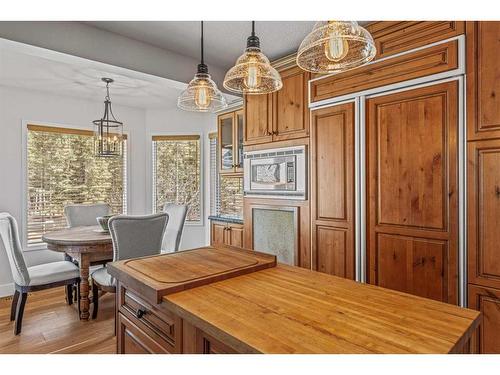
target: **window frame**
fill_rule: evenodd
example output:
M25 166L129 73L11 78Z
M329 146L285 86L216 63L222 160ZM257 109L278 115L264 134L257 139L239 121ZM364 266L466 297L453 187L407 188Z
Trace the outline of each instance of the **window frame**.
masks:
M148 198L147 205L152 212L155 212L155 201L154 192L155 190L153 182L153 162L154 158L153 151L153 137L170 136L174 137L185 136L198 136L200 159L199 179L200 183L199 193L200 209L200 221L186 221L184 226L195 227L205 227L205 201L204 197L205 187L205 171L204 136L203 132L163 132L159 132L149 132L147 136L147 161L146 159L147 166L146 170L147 176L147 181L146 188L148 192L147 197Z
M26 120L22 119L22 159L21 163L22 177L22 192L21 205L22 226L20 233L22 237L20 240L24 252L47 250L47 246L45 243L36 245L28 246L27 240L28 206L27 198L28 192L28 125L47 127L62 128L73 130L93 131L94 129L91 125L87 126L75 125L71 124L55 123L46 121L32 120ZM129 132L124 129L123 134L127 136L127 140L126 151L127 155L125 168L126 172L125 181L126 192L124 206L127 212L129 212L130 206L130 159L131 141Z

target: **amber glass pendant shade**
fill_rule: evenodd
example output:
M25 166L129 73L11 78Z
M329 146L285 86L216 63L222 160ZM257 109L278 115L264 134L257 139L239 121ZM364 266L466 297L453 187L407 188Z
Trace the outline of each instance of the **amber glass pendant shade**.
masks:
M99 157L120 157L123 152L123 123L116 119L112 111L111 102L109 92L109 84L113 82L113 79L109 78L101 78L106 84L106 95L104 103L105 105L103 117L101 119L93 121L94 127L94 143L95 155Z
M189 83L187 87L178 98L177 104L179 108L186 111L201 112L216 112L228 107L225 98L220 91L208 72L208 67L204 64L203 21L201 23L201 62L198 66L198 70L194 77Z
M362 65L372 60L376 54L376 49L374 41L370 33L354 21L321 21L316 23L313 29L302 42L297 53L297 65L304 70L315 73L333 73L351 69Z
M235 66L230 69L226 74L223 85L230 92L241 94L267 94L281 89L283 85L279 73L272 67L268 58L261 52L259 38L255 36L254 21L252 24L252 34L247 40L247 48L245 49L244 54L237 59Z

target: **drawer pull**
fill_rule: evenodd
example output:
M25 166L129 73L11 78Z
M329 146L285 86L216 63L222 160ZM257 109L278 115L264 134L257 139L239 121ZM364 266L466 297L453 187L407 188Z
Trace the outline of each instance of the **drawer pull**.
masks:
M141 319L146 313L146 310L142 309L139 308L136 312L136 315L137 319Z

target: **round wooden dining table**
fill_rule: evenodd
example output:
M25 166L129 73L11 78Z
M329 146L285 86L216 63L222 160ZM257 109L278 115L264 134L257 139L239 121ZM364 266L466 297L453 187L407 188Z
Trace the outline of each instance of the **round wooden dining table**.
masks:
M89 269L91 265L104 264L113 259L113 253L112 240L109 232L102 232L99 226L80 226L52 232L43 235L42 240L47 244L47 248L51 250L64 253L67 260L77 261L79 267L81 280L80 285L80 320L89 320L89 307L90 303L89 296Z

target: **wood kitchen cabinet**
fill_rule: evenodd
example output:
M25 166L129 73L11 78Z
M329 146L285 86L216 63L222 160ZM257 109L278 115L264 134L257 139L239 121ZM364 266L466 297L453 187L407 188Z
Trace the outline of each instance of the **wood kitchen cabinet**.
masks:
M245 95L244 100L244 116L245 120L244 137L244 145L250 145L272 142L272 95Z
M467 102L467 124L468 140L500 138L500 64L499 60L500 40L500 22L467 22Z
M468 300L470 308L480 311L483 315L482 324L480 325L479 332L476 342L475 353L500 353L500 289L497 289L474 285L469 285Z
M500 178L500 138L491 140L468 142L468 252L468 282L500 289Z
M265 95L246 95L244 100L245 116L245 128L244 145L251 145L308 137L309 133L308 85L310 74L297 67L294 67L280 72L283 83L282 89L271 94Z
M243 247L243 225L234 223L226 223L222 222L212 221L211 226L211 245L214 246L221 245L225 245L239 247Z
M351 102L313 111L311 118L311 196L311 205L313 269L337 276L354 279L355 275L354 226L355 209L354 204L354 144L355 104Z
M483 320L478 337L476 350L480 353L500 353L500 251L499 247L500 203L500 108L498 104L500 92L500 62L498 58L498 51L500 47L500 22L466 22L467 66L466 86L467 90L467 137L468 141L467 158L467 231L468 253L468 306L482 312Z
M117 290L118 294L117 331L117 335L118 339L117 346L118 353L125 354L136 354L165 353L176 354L181 352L182 330L182 320L167 310L157 308L142 299L121 284Z
M243 109L231 112L222 114L218 116L218 153L219 173L223 174L232 173L242 173L243 169L243 144L244 122Z
M367 113L366 123L367 147L367 239L368 281L373 284L453 304L458 303L457 287L458 283L458 178L457 174L458 152L458 83L453 81L405 91L390 93L368 99L366 103Z
M273 134L273 141L277 141L307 137L309 132L308 84L310 74L297 67L280 72L283 84L283 88L273 94L274 105L272 130Z

